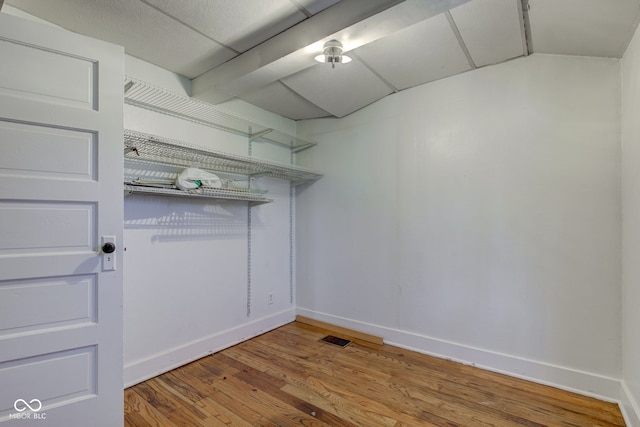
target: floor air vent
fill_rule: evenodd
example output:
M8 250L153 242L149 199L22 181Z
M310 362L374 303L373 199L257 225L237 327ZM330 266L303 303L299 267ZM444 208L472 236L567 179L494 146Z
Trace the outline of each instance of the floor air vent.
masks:
M344 347L351 343L351 341L346 339L340 338L332 335L328 335L321 339L321 341L322 341L342 347Z

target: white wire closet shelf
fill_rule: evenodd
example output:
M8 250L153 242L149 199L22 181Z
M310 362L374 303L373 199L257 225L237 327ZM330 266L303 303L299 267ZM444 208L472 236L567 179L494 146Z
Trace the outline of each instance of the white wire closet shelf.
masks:
M316 142L307 140L276 130L271 127L208 103L184 96L133 78L125 77L125 103L157 112L197 123L256 140L260 138L277 144L287 146L294 152L298 152L314 146Z
M126 129L124 133L125 159L140 162L158 163L173 166L192 167L225 173L245 175L255 178L264 176L291 181L294 185L314 181L322 177L320 173L304 168L293 165L264 160L217 151L171 139Z
M218 199L242 201L247 201L252 205L257 205L274 201L267 198L262 195L249 192L223 189L205 188L200 188L193 190L185 191L177 189L149 187L144 186L140 186L124 183L124 190L127 195L134 194L156 195L180 197L193 198Z

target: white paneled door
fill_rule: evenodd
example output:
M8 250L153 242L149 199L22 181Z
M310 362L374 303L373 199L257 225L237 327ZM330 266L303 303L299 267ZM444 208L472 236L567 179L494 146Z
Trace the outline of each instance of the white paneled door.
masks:
M121 268L123 209L122 177L123 49L60 29L0 13L0 426L118 426L123 424L122 339L122 277ZM106 239L115 242L115 251L105 255L112 247L102 245Z

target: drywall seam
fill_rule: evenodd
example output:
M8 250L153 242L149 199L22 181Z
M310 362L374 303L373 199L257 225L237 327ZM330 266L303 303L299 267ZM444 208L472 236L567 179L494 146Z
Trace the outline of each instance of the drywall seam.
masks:
M528 359L512 355L499 353L426 336L415 333L381 326L319 312L298 307L296 313L302 316L383 337L385 343L421 353L469 365L569 391L611 402L620 403L620 379Z
M124 367L124 383L126 388L206 356L220 351L291 322L295 320L295 310L291 308L214 334L171 349L165 352L158 353L148 358L136 361Z

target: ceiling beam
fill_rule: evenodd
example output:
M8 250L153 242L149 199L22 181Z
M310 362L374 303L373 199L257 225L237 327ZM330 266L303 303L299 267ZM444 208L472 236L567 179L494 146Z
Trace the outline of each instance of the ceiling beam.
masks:
M315 64L313 58L321 52L324 42L334 39L341 41L346 52L366 44L469 1L470 0L344 0L319 13L238 56L192 80L192 96L214 104L249 93L277 80L307 68Z

